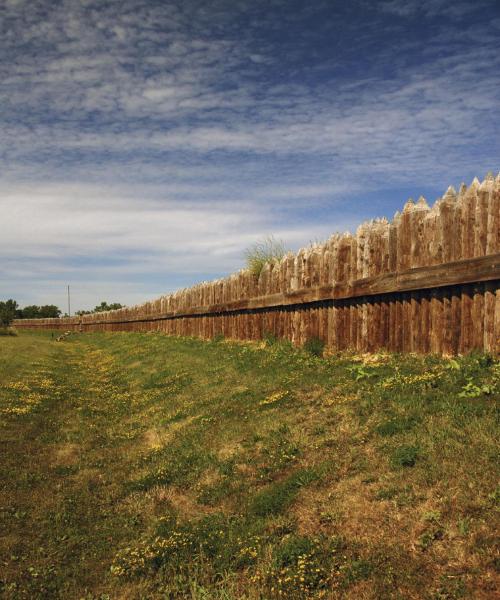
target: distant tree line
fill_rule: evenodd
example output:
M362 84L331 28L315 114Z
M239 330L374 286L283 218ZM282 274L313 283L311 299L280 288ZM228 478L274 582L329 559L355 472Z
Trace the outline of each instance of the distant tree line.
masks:
M10 299L5 301L0 301L0 327L8 327L14 319L52 318L57 318L61 316L61 311L56 305L44 305L42 306L32 305L21 308L15 300ZM124 306L119 303L113 303L109 304L105 301L90 311L77 311L76 315L90 314L95 313L118 309Z
M60 309L54 305L44 305L42 306L32 305L21 308L15 300L10 299L5 301L0 301L0 326L8 326L15 319L44 318L59 317L61 313Z
M61 310L57 306L53 305L46 305L40 306L34 305L30 305L16 311L16 318L21 319L46 318L58 318L61 314Z
M104 301L99 305L98 305L92 310L87 311L83 310L78 311L74 314L81 315L90 314L102 312L119 309L119 308L123 308L123 305L119 303L112 303L108 304L108 303Z

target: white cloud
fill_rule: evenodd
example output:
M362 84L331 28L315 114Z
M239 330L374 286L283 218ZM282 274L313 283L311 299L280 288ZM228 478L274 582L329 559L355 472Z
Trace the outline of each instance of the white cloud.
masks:
M139 198L131 195L129 190L107 190L93 186L47 185L39 184L35 187L11 188L0 195L0 204L11 207L0 223L0 295L10 296L14 286L23 302L48 302L48 293L68 281L81 290L75 309L93 307L107 289L107 298L119 296L121 302L132 303L172 290L177 286L195 283L203 272L207 277L226 274L243 267L243 250L265 233L273 233L285 240L289 246L296 248L312 239L324 238L331 232L328 226L309 223L306 229L281 222L271 211L255 211L255 204L227 204L187 204L156 198ZM324 189L297 189L295 194L323 194ZM341 230L354 225L352 217L338 223ZM271 188L267 196L279 195Z

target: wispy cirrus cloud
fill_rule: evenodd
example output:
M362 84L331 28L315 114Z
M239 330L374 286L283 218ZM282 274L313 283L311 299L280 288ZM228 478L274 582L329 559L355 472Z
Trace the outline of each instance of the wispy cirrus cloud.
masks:
M436 194L460 177L468 179L498 165L500 85L500 9L495 1L447 3L439 1L370 3L362 0L353 3L225 0L173 2L70 0L5 0L0 6L0 202L10 210L1 223L2 294L14 295L26 279L38 282L71 279L95 283L97 274L110 280L109 292L124 289L122 301L152 296L167 289L239 268L243 248L261 234L275 232L293 247L382 212L386 214L415 190ZM45 256L36 280L28 265ZM36 301L23 291L22 301Z

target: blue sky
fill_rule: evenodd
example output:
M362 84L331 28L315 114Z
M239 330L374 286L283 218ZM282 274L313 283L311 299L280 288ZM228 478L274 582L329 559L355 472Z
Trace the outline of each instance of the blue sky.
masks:
M0 298L14 297L22 304L54 303L65 307L65 285L72 284L74 309L93 307L102 300L134 304L206 279L225 275L244 266L243 250L264 235L273 234L293 250L338 231L354 230L361 221L378 216L390 216L411 196L425 195L431 203L451 184L499 170L500 156L500 4L498 0L450 1L441 0L331 1L315 0L0 0Z

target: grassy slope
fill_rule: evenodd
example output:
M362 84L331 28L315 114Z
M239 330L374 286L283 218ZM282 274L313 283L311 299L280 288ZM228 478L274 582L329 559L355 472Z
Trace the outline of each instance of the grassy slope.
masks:
M16 338L0 338L0 597L11 598L402 598L492 598L498 590L494 542L500 493L497 466L499 365L487 357L473 356L456 360L394 356L317 358L279 343L266 346L169 338L153 334L87 334L56 344L47 334L24 334Z

